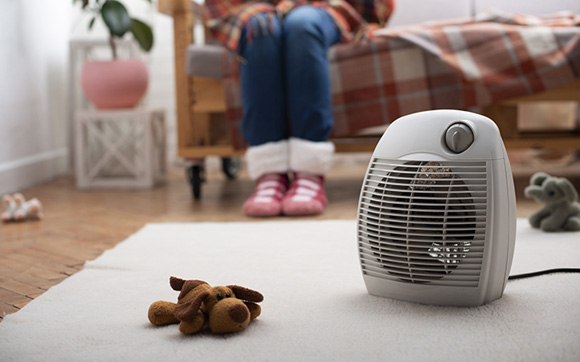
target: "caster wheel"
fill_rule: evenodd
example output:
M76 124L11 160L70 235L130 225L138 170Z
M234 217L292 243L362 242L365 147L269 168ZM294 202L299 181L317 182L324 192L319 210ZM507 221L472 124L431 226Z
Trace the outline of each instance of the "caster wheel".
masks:
M241 159L237 157L225 157L221 159L222 163L222 169L223 173L227 176L228 179L234 179L238 176L241 166Z
M194 199L199 200L201 196L201 185L205 180L205 170L203 165L195 164L186 169L188 181L190 182Z

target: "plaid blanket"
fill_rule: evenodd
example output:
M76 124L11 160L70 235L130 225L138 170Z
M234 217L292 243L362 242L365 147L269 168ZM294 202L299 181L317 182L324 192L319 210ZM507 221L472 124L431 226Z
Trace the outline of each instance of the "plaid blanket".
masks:
M504 99L536 93L568 83L580 77L580 16L562 13L547 17L504 14L496 11L487 11L474 17L453 21L426 23L410 27L376 30L373 39L360 44L338 44L329 50L333 103L334 127L333 136L349 136L366 128L385 125L406 114L429 109L472 109L479 106L485 106ZM238 128L242 118L240 87L236 64L232 61L227 65L233 67L233 74L225 79L224 88L232 139L235 147L244 147L244 142Z

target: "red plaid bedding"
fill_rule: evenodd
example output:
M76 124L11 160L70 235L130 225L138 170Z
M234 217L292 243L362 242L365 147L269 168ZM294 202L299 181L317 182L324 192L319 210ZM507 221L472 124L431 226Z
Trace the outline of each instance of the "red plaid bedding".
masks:
M536 93L568 83L580 77L580 15L560 14L547 18L518 15L514 16L493 12L485 12L472 18L455 21L422 24L417 26L394 29L380 29L374 33L374 39L358 45L338 44L329 51L333 102L334 136L351 135L366 128L388 124L403 115L423 110L444 108L465 109L488 105L499 100ZM228 63L235 72L224 81L227 110L234 145L241 148L244 144L239 128L242 116L240 91L236 63Z

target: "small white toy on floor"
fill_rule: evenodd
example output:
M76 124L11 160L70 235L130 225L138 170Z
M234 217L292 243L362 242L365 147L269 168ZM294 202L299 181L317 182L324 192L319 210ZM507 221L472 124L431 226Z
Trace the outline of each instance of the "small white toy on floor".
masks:
M27 220L42 219L42 204L36 197L27 201L23 195L19 193L11 195L4 195L2 198L2 203L5 209L0 215L0 219L4 222L25 221Z

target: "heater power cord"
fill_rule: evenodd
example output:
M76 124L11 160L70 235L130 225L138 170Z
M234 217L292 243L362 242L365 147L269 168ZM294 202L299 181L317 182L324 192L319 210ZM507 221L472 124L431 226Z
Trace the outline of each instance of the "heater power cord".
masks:
M514 280L527 278L534 277L547 274L558 273L580 273L580 268L557 268L555 269L551 269L533 272L514 275L509 276L507 280Z

